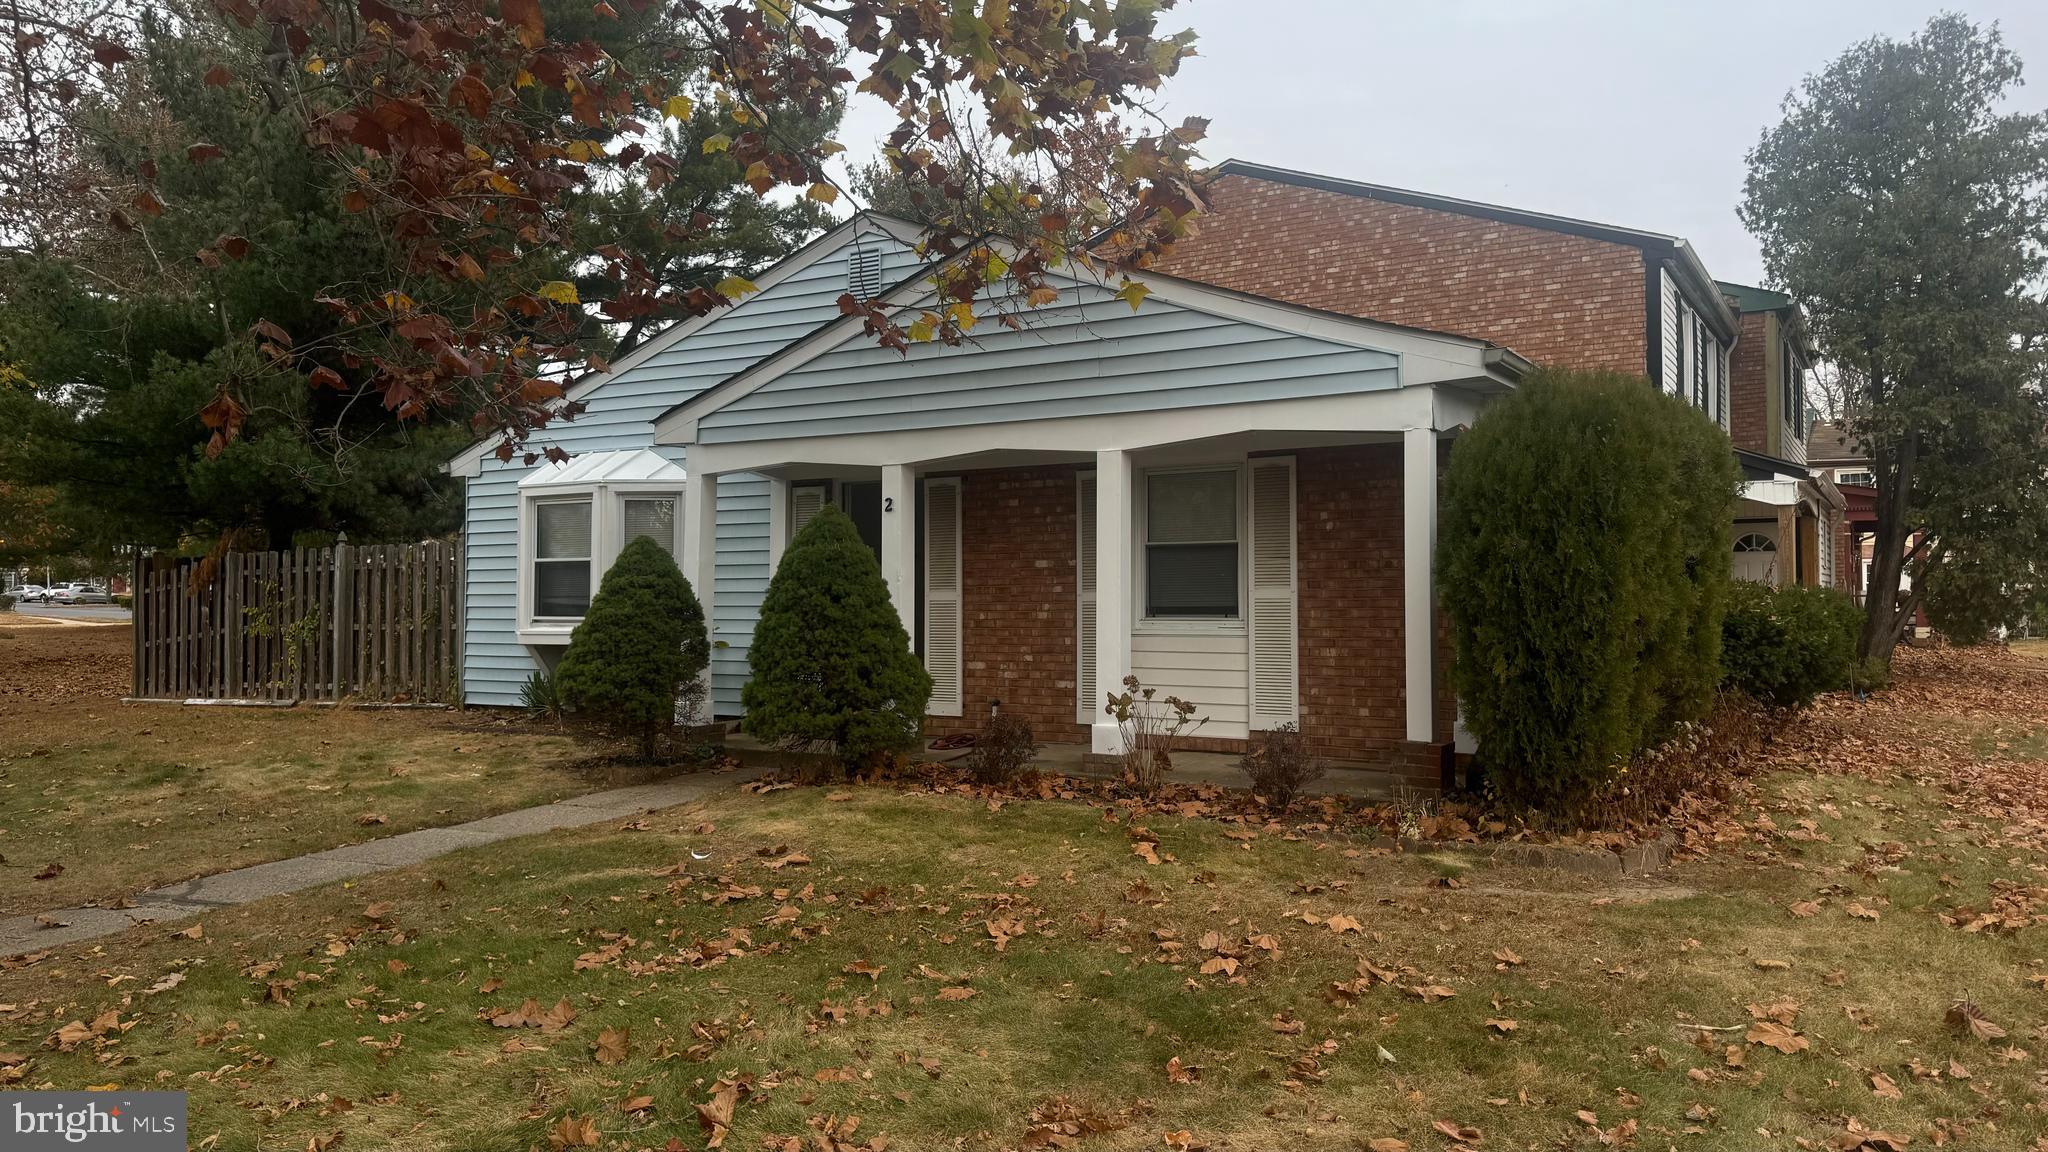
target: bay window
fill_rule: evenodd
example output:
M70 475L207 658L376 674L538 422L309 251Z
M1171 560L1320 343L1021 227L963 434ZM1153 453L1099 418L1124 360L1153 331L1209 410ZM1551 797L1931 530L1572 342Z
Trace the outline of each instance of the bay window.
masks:
M678 514L686 481L684 469L651 449L585 453L529 471L519 482L518 585L518 630L521 642L532 645L563 645L586 614L601 578L626 545L642 537L650 538L673 557L679 552Z
M593 535L592 498L539 500L534 503L533 616L538 619L573 619L582 617L589 606L592 587Z

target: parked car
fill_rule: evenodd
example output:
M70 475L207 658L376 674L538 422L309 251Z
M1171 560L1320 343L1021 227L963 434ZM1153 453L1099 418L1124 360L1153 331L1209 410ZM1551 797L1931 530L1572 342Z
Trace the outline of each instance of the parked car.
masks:
M45 586L38 584L22 584L11 593L18 603L40 602L47 602L49 598L49 591Z
M88 583L77 582L56 586L51 592L49 601L60 604L112 604L112 597L105 588Z

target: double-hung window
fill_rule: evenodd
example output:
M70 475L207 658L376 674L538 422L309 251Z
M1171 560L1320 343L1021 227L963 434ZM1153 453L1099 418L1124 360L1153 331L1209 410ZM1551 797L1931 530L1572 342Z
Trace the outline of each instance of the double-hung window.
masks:
M536 619L573 619L583 617L591 600L593 563L593 499L589 497L536 500L533 506L535 541L532 564L533 614Z
M1146 478L1145 616L1163 619L1240 619L1239 469L1226 469L1150 472Z

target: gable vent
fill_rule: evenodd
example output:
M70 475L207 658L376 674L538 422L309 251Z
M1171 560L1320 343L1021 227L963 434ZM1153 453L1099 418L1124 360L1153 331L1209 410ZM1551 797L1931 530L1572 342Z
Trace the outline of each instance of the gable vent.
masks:
M857 249L850 254L847 267L847 291L861 301L874 299L882 291L882 253L880 249Z

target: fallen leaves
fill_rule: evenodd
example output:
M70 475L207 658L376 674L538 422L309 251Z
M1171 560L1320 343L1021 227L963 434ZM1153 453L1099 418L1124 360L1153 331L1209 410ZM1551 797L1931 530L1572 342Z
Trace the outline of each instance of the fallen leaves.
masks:
M577 1116L570 1112L564 1115L548 1128L547 1135L550 1148L558 1151L563 1149L598 1146L601 1140L601 1134L593 1118Z
M1958 1000L1951 1005L1946 1014L1946 1022L1957 1032L1985 1042L2004 1038L2008 1034L2004 1028L1988 1019L1977 1005L1967 1000Z
M551 1008L543 1011L535 998L527 998L517 1009L498 1011L486 1010L482 1015L495 1028L537 1028L546 1033L555 1033L567 1029L579 1014L565 996Z
M62 875L65 870L63 864L52 862L47 864L40 870L34 874L32 878L39 881L53 880Z
M70 1052L90 1041L96 1041L111 1032L124 1032L133 1027L135 1022L131 1020L126 1024L120 1023L118 1010L111 1009L93 1018L89 1023L76 1019L59 1027L46 1038L45 1047L54 1049L60 1052Z
M595 1061L601 1065L611 1066L624 1063L629 1055L629 1030L608 1027L601 1030L594 1045L593 1054Z
M1510 1018L1489 1018L1484 1022L1487 1028L1502 1035L1515 1031L1518 1026L1518 1022Z
M1774 1020L1759 1020L1748 1029L1745 1038L1748 1044L1766 1046L1789 1056L1805 1050L1811 1046L1808 1038L1789 1027Z
M1438 1119L1432 1125L1433 1130L1459 1146L1477 1145L1483 1141L1483 1132L1478 1128L1445 1119Z

